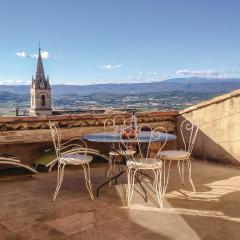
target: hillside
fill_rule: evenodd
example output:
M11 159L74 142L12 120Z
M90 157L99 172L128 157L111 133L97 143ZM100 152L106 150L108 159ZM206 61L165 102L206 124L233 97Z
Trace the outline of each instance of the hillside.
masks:
M148 83L133 83L111 84L80 85L52 85L52 91L53 95L76 94L80 96L103 92L108 93L115 93L120 94L148 92L169 92L176 91L195 92L214 93L216 94L221 93L225 93L240 88L240 79L223 79L197 78L177 78L173 79L170 79L163 81ZM29 86L25 85L0 85L0 92L8 92L16 94L20 94L24 95L29 94Z

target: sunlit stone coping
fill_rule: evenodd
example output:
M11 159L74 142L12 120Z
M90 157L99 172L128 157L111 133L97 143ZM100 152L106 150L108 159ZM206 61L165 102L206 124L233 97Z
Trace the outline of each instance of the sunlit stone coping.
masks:
M51 121L72 120L76 120L81 119L79 120L92 119L103 119L110 118L114 116L119 115L126 117L130 117L130 114L126 113L113 113L111 114L68 114L52 116L4 116L0 116L0 123L21 122L32 122L47 121ZM137 117L141 118L142 117L146 116L150 117L165 116L176 116L180 113L177 111L158 111L154 112L141 112L137 113Z
M206 101L200 103L185 109L179 112L180 115L183 114L191 112L208 106L213 104L217 104L232 98L240 97L240 89L238 89L226 94L219 96L216 97Z

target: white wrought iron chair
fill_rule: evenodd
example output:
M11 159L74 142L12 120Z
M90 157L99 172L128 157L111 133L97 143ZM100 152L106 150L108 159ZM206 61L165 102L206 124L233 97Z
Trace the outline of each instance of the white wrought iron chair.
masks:
M119 145L120 144L117 144L113 143L112 149L109 153L109 165L107 171L107 177L112 177L114 173L116 161L117 156L118 157L125 157L128 155L130 156L135 154L136 151L131 149L124 151L122 151ZM111 119L106 119L104 122L104 128L105 132L113 131L119 134L121 134L123 130L123 129L127 127L127 124L130 124L130 118L128 119L126 119L122 116L118 115ZM111 185L111 181L109 184Z
M128 132L132 133L133 136L129 136L129 139L133 140L134 139L136 143L136 151L135 155L127 155L127 176L128 180L127 201L127 205L129 209L130 207L133 195L135 179L137 172L147 171L152 171L154 174L154 180L153 185L155 189L159 204L159 207L162 208L163 206L163 199L162 176L162 166L163 164L159 156L159 155L167 141L166 137L163 142L160 134L168 132L162 127L158 127L153 129L148 125L141 125L136 129L128 128ZM149 142L144 145L139 140L139 136L141 133L141 129L145 129L146 127L150 133ZM152 143L156 142L161 142L161 146L157 152L152 151ZM122 138L122 145L123 149L129 150L133 147L131 145L127 145L125 140L126 136Z
M93 196L92 187L90 176L90 167L89 165L93 158L92 156L88 155L88 149L86 144L84 140L80 139L78 139L79 143L71 143L71 140L61 144L61 131L59 127L56 123L49 122L51 134L52 136L54 147L56 152L58 167L58 169L57 186L54 194L53 201L55 201L62 184L63 179L64 175L64 169L66 165L79 165L83 167L85 179L86 186L92 200L93 200Z
M194 193L196 191L192 178L191 163L191 159L190 159L194 146L198 132L199 126L199 124L195 125L191 123L187 120L183 120L180 126L180 131L182 140L184 147L184 149L176 150L171 150L163 151L159 154L162 161L163 159L164 169L164 192L166 192L167 187L169 180L170 171L172 162L177 161L179 173L181 180L182 184L184 184L184 166L185 162L187 164L189 181L192 187ZM168 160L168 169L166 173L166 163Z

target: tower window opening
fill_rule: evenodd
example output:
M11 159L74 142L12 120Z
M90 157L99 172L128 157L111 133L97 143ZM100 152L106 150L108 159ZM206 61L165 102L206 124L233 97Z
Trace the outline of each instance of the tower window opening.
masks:
M46 102L45 99L45 95L41 95L41 105L44 106L45 106Z

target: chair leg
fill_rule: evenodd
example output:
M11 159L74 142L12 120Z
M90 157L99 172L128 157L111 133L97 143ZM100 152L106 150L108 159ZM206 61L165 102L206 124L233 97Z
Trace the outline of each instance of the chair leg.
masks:
M181 180L181 182L184 186L184 165L185 161L178 161L178 167L179 173Z
M94 199L92 189L92 187L90 175L90 167L88 163L87 164L83 164L82 166L84 170L85 180L86 186L92 200Z
M188 165L189 179L189 181L193 189L194 194L196 191L192 178L191 165L191 161L188 157L187 161Z
M115 165L115 158L112 154L111 156L109 156L110 161L109 162L108 170L107 177L110 178L113 176ZM111 180L109 183L109 188L111 185Z
M160 209L161 208L163 208L163 193L162 178L162 169L156 169L156 171L153 169L154 174L155 178L155 185L156 193L158 200Z
M57 186L54 194L53 201L55 201L59 192L59 191L61 187L64 175L64 172L65 164L61 165L63 164L59 164L58 167L58 171L57 182Z
M142 171L140 170L139 172L141 173L137 173L136 176L136 180L142 190L144 194L144 199L146 203L148 199L148 197L147 192L144 186L145 184L144 179L143 181Z
M112 167L112 157L113 156L109 155L109 159L108 166L106 173L106 177L110 178L111 177Z
M165 195L167 188L169 180L171 165L172 161L171 160L169 161L167 173L166 172L166 161L167 163L166 159L164 162L163 160L163 185L162 190L163 188L162 192L163 196Z
M185 182L184 174L185 168L185 161L182 161L182 173L183 179L182 183L184 186Z
M131 201L133 196L134 186L135 174L136 176L137 169L128 168L127 172L128 182L127 200L127 201L128 208L130 208Z

